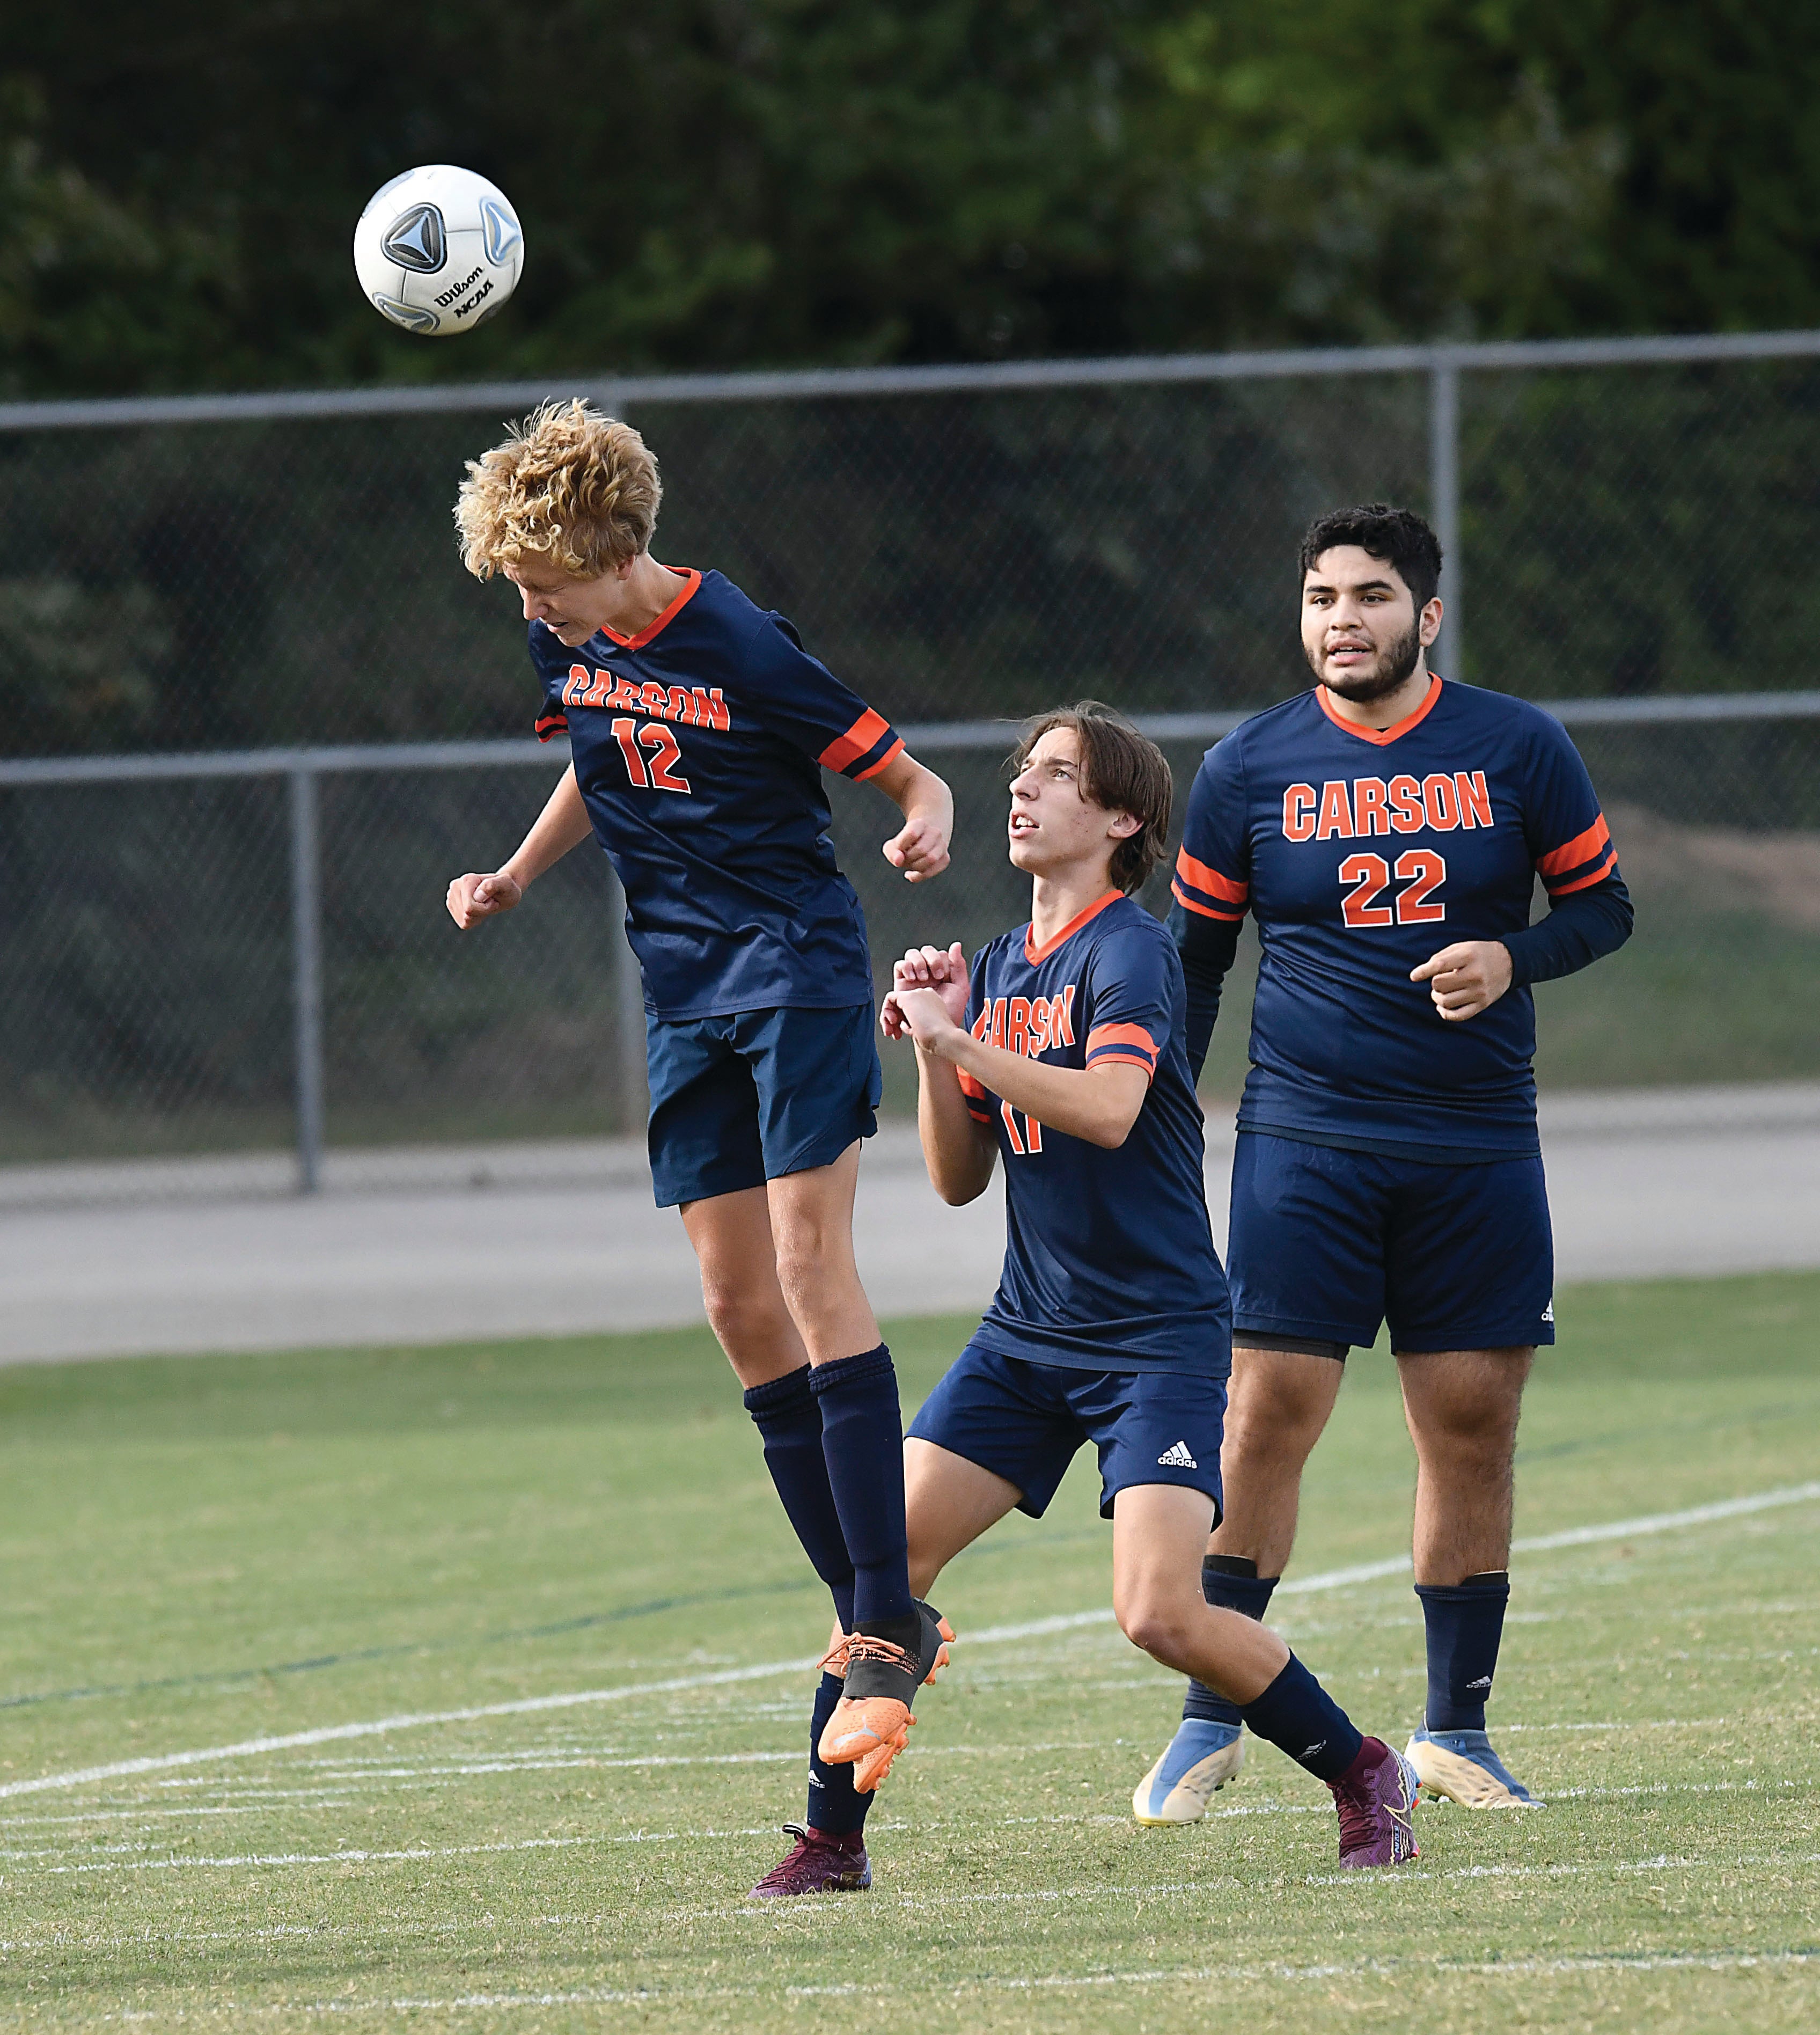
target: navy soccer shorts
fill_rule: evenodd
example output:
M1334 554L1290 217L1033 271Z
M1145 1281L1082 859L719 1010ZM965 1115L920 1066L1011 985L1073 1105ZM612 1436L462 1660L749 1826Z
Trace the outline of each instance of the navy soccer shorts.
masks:
M767 1180L829 1164L857 1140L874 1134L882 1083L870 1003L829 1009L782 1007L673 1022L647 1014L649 1153L656 1206L674 1206L764 1185Z
M1387 1320L1393 1351L1408 1354L1552 1344L1553 1247L1542 1160L1538 1155L1459 1166L1399 1159L1241 1130L1233 1164L1228 1258L1235 1343L1254 1333L1369 1348Z
M1225 1380L1199 1373L1096 1371L1007 1356L970 1343L921 1407L908 1431L1006 1480L1021 1491L1017 1509L1032 1517L1042 1517L1077 1450L1090 1441L1096 1446L1101 1476L1100 1516L1110 1519L1117 1493L1130 1487L1164 1484L1191 1488L1212 1499L1216 1524L1221 1514L1220 1457L1226 1403Z

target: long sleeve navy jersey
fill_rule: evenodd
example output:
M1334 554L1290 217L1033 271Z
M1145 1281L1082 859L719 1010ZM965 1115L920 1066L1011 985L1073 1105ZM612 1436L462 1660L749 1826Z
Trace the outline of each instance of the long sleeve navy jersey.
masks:
M1526 702L1435 678L1420 707L1389 730L1359 729L1337 714L1319 686L1245 723L1208 753L1193 787L1175 880L1171 924L1185 959L1190 1057L1200 1063L1240 922L1254 912L1262 949L1241 1127L1392 1155L1490 1159L1536 1151L1531 984L1585 965L1628 937L1631 912L1608 828L1583 763L1561 724ZM1513 952L1514 985L1498 1002L1465 1022L1443 1021L1411 971L1449 943L1502 939ZM1555 906L1541 925L1529 926L1529 901L1539 873Z

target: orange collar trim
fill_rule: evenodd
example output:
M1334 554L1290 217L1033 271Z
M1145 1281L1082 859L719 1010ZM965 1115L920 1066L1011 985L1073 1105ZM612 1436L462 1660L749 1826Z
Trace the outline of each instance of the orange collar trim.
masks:
M1033 926L1026 927L1025 952L1027 962L1033 965L1044 961L1077 931L1111 905L1121 901L1124 893L1115 890L1109 891L1077 915L1040 947L1032 944Z
M1431 675L1431 685L1423 701L1406 716L1383 731L1360 727L1340 714L1330 700L1328 687L1318 684L1315 689L1319 705L1333 725L1347 733L1374 746L1389 746L1420 723L1431 712L1440 697L1443 683L1438 675Z
M686 584L660 615L635 634L627 638L604 625L601 632L620 648L634 651L649 643L665 628L699 589L702 576L698 570L688 568L667 570L681 572Z

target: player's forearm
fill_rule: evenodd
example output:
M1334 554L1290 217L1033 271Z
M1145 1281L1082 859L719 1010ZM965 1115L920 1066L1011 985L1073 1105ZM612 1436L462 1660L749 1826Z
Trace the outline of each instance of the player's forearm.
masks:
M501 871L525 887L588 837L592 827L571 765L558 784L521 844Z
M898 807L907 823L919 820L931 822L940 828L945 837L951 833L953 809L952 792L945 781L904 750L871 781Z
M1080 1070L1052 1066L958 1032L943 1035L937 1047L942 1055L1017 1109L1049 1128L1107 1149L1116 1149L1123 1143L1142 1106L1149 1085L1145 1072L1130 1063L1114 1061Z
M1182 961L1186 991L1184 1043L1192 1074L1198 1082L1219 1011L1224 980L1235 957L1240 927L1237 922L1210 919L1189 912L1179 903L1171 908L1167 924Z
M964 1206L978 1198L989 1183L996 1146L984 1136L969 1110L953 1065L919 1048L919 1133L931 1182L940 1198L950 1206Z
M1584 968L1625 943L1634 926L1634 912L1629 893L1615 871L1601 883L1557 900L1543 921L1502 940L1512 958L1514 987L1561 978Z

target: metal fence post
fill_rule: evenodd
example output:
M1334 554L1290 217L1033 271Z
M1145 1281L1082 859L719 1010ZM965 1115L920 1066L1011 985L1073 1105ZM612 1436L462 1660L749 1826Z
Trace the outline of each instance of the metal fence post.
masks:
M299 1192L309 1194L318 1191L322 1153L324 1101L322 977L321 884L317 772L306 764L288 772L291 846L291 917L296 1136Z
M1430 653L1431 664L1445 662L1452 676L1464 679L1461 583L1463 577L1459 519L1459 476L1458 363L1450 350L1437 348L1430 372L1429 444L1431 516L1442 550L1444 563L1441 590L1445 604L1442 632Z

